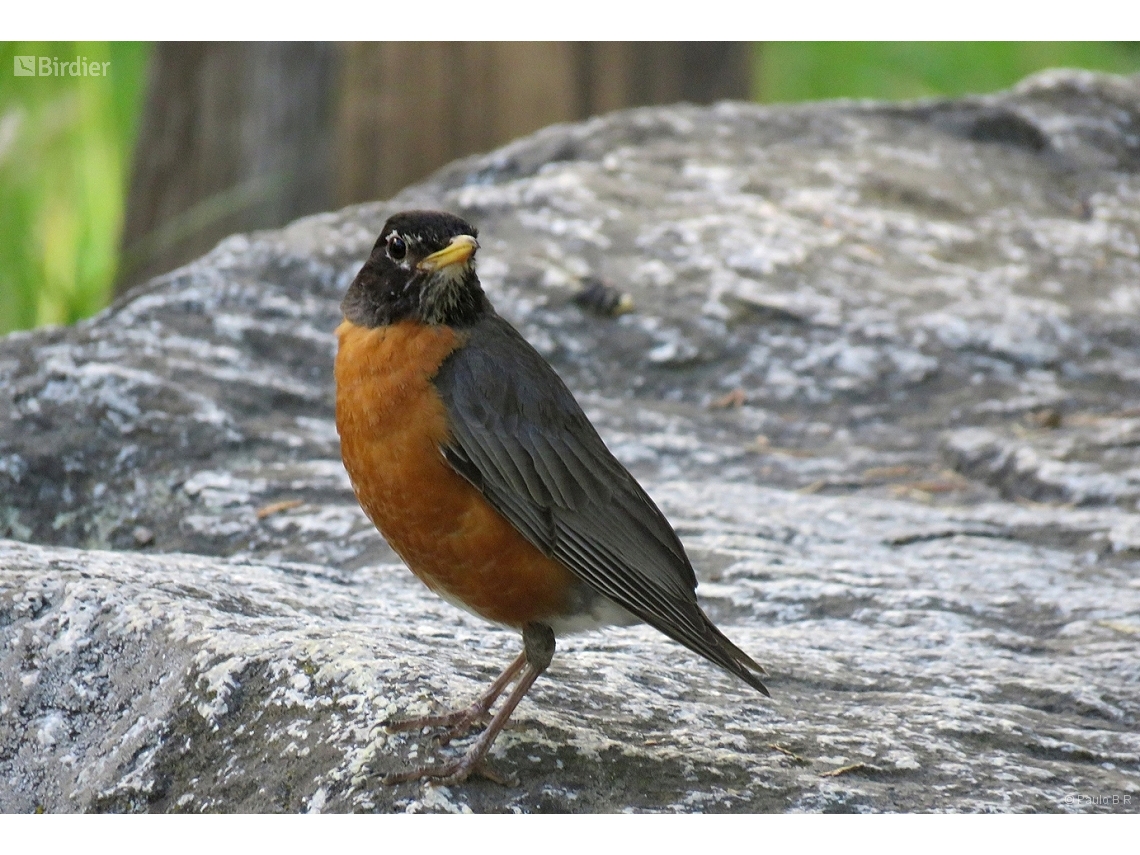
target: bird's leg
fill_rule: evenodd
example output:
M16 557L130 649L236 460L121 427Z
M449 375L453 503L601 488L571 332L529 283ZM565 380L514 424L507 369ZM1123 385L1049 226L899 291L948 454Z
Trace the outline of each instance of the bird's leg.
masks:
M440 744L445 744L463 735L474 726L485 721L491 708L494 703L527 662L525 649L503 671L483 694L468 707L438 714L411 718L386 720L382 725L391 732L421 729L425 727L444 727L449 729L439 737Z
M528 623L523 629L524 649L523 655L512 666L525 662L519 681L484 731L460 758L437 766L421 767L387 776L384 780L385 785L425 778L439 779L443 784L455 784L465 780L473 773L478 773L498 783L507 783L503 779L485 767L485 758L494 741L514 710L538 677L549 665L555 649L555 638L550 626L538 623Z

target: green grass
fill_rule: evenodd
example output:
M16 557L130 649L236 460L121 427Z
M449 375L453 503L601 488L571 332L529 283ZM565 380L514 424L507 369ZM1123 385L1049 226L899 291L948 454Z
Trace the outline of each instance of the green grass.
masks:
M755 89L757 100L768 103L838 98L906 99L991 92L1009 87L1027 75L1046 68L1073 67L1120 73L1140 72L1140 44L1109 42L768 42L757 46Z
M113 286L134 133L141 106L149 46L137 43L112 43L0 42L0 332L51 323L68 324L100 310L109 300ZM57 57L64 62L81 55L90 61L109 62L107 77L15 77L14 57L24 55Z
M114 282L133 143L143 99L149 45L140 43L0 43L0 333L50 323L70 323L100 310L110 298ZM1121 73L1140 72L1140 47L1135 43L917 43L769 42L757 47L756 98L764 103L841 97L898 99L986 92L1008 87L1029 73L1048 67L1077 67ZM78 56L111 63L109 77L14 77L14 56L52 56L66 61Z

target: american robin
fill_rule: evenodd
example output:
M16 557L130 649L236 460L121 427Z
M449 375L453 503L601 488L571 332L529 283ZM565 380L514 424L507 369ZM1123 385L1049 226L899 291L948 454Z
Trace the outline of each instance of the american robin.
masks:
M678 537L657 506L608 449L556 372L489 303L476 273L477 230L459 217L440 212L412 211L391 216L343 300L336 366L336 419L343 460L361 507L417 577L447 600L494 623L521 630L524 650L476 702L462 710L392 723L396 728L448 727L444 741L486 720L495 701L516 677L517 683L478 739L455 761L389 776L388 782L429 777L457 783L475 772L494 778L483 762L489 748L519 702L553 658L556 635L602 626L645 622L766 694L762 667L726 638L698 606L694 571Z

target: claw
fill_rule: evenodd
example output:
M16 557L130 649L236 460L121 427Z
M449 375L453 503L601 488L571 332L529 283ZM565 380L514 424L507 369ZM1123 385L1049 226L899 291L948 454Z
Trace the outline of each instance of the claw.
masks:
M437 735L436 740L440 746L446 746L453 740L466 736L474 727L488 724L491 718L489 714L484 712L466 718L454 724L442 733Z
M390 732L397 732L411 730L420 730L424 728L448 728L449 732L458 728L462 728L462 732L466 732L473 724L486 716L485 712L474 705L460 710L454 710L434 715L406 718L391 718L382 722L382 726Z
M442 785L452 785L464 782L472 775L480 776L502 786L517 786L519 780L513 775L504 775L495 771L488 766L484 759L465 755L452 762L440 765L419 767L386 775L382 783L387 786L422 779L435 779Z

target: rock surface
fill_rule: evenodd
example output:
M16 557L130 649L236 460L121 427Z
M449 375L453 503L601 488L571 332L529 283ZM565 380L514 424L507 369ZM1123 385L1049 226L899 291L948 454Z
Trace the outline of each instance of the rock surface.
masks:
M1127 811L1140 803L1140 125L1140 79L1050 71L998 96L906 105L838 103L767 108L743 104L642 109L546 130L488 155L460 161L388 202L305 219L279 231L231 237L199 261L139 288L96 318L71 328L10 335L0 345L0 810L823 811ZM337 454L331 374L339 300L388 214L409 207L449 208L481 228L480 273L495 304L559 369L611 446L660 503L691 552L709 614L772 672L770 703L645 626L568 637L492 755L520 783L382 787L378 777L434 750L428 737L384 734L384 717L468 700L517 652L518 639L436 600L401 566L357 508ZM630 294L636 310L616 318L597 316L573 299L591 277Z

